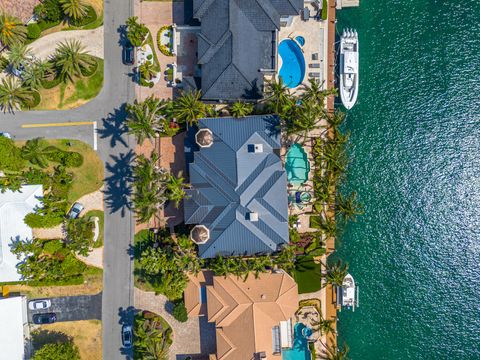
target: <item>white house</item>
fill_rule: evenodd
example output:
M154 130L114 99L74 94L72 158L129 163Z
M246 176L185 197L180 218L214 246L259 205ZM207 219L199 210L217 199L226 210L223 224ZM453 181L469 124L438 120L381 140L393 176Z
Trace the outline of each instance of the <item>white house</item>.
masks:
M0 298L0 359L17 360L23 360L25 357L25 337L28 336L28 329L26 303L26 298L23 296L16 296L14 297Z
M20 262L16 256L10 252L11 244L15 241L25 241L32 238L32 229L24 223L24 218L26 214L33 212L36 207L41 205L40 199L43 195L43 189L42 185L26 185L21 187L20 192L15 192L8 190L4 193L0 193L0 282L12 282L21 280L21 276L17 271L16 265Z

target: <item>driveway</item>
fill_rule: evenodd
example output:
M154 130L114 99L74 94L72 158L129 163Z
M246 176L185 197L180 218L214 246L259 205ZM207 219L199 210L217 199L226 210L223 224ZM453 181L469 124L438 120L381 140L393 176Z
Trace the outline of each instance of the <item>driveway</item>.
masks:
M57 314L57 322L84 320L90 320L94 319L101 320L102 306L102 293L95 295L89 295L62 297L50 298L52 305L51 307L45 310L32 310L28 309L28 322L33 323L32 318L34 314L53 312Z
M53 54L59 43L67 41L78 40L85 46L85 50L91 55L101 58L104 58L104 46L103 42L104 32L104 27L102 26L93 30L83 30L61 31L50 34L42 37L32 43L29 46L33 54L40 59L44 60Z

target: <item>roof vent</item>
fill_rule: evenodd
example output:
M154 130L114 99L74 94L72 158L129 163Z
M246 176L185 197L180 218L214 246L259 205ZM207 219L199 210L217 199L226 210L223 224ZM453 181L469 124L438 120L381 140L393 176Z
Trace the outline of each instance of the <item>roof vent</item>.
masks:
M213 142L213 133L208 129L200 129L195 135L195 140L198 145L202 148L206 148L212 146Z
M258 213L254 212L249 212L248 214L247 212L246 219L253 222L259 221L258 220Z
M261 299L265 300L267 297L265 294L261 294L260 298L261 296Z
M262 153L263 151L263 144L249 144L248 147L248 152L251 153Z

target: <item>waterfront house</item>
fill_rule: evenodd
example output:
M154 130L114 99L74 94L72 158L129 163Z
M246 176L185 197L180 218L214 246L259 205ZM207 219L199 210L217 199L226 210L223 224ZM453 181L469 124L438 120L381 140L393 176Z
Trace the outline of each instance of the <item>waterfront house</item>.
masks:
M203 100L230 101L238 99L260 99L263 95L264 77L272 77L278 72L277 49L279 38L278 34L281 27L291 25L293 17L298 16L304 6L304 0L193 0L193 9L190 10L192 19L199 23L197 58L197 64L198 70L195 81L189 82L202 90Z
M216 345L216 354L211 354L209 359L226 360L267 359L281 359L282 349L292 348L292 319L298 307L298 287L294 280L284 272L260 274L257 280L252 274L245 280L232 275L224 277L214 276L210 271L204 271L195 276L190 276L190 281L185 291L185 303L189 316L203 316L207 317L208 322L215 323Z
M289 240L288 219L287 180L280 156L280 135L278 117L270 115L239 118L217 118L199 119L198 128L190 129L191 136L187 136L186 151L191 188L186 190L187 195L184 202L184 219L186 224L195 224L190 236L199 248L199 257L210 258L218 256L249 255L278 252Z

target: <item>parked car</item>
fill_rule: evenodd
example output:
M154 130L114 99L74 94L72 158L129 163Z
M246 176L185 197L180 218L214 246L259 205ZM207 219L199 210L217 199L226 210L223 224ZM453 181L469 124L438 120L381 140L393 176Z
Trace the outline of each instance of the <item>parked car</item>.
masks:
M124 46L123 49L123 61L125 65L133 65L135 60L135 53L133 45L128 41Z
M128 325L124 325L122 328L122 343L125 348L130 348L132 345L133 337L132 330L132 326Z
M75 202L69 211L67 215L67 217L71 219L75 219L79 217L80 213L83 211L84 207L81 203L77 202Z
M48 299L38 299L30 301L29 300L28 306L30 310L34 310L47 309L50 307L51 307L51 301Z
M10 139L12 139L12 135L10 133L4 132L0 132L0 136L3 137Z
M37 314L33 315L33 323L38 324L48 324L56 322L57 318L55 313L43 313L41 314Z

